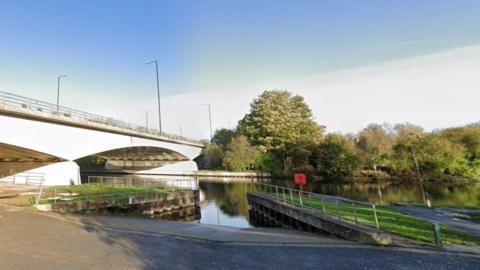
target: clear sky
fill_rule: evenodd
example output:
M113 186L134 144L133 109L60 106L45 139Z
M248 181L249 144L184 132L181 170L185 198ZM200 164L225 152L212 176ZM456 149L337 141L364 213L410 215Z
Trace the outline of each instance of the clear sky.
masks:
M258 0L226 1L195 0L189 1L108 1L96 0L72 1L2 0L0 4L0 90L55 102L57 74L68 74L62 84L62 105L114 116L131 121L140 122L146 110L155 111L155 86L153 66L144 66L144 62L154 59L159 61L161 90L166 102L176 95L217 91L235 96L250 88L261 91L263 87L287 88L303 78L385 63L480 44L480 1L419 0L307 1ZM165 104L165 112L170 131L175 132L182 119L176 119L168 109L182 104ZM226 121L234 123L246 111L233 113L230 119L228 111L221 111L223 122L216 124L225 126ZM361 122L350 126L338 126L338 130L347 131L365 123ZM206 136L203 131L191 129L191 137ZM189 103L191 112L201 111L201 104L192 110L193 103ZM306 90L288 88L293 92ZM314 108L316 104L312 100L310 105Z

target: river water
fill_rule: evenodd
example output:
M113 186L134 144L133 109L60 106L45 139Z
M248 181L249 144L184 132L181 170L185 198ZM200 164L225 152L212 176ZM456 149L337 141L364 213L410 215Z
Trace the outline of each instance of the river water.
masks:
M461 183L441 182L431 182L420 184L416 181L402 181L400 182L384 182L376 183L366 182L344 183L332 183L316 182L310 183L306 186L305 190L323 194L334 195L362 201L370 201L380 205L388 205L401 202L424 204L424 198L428 198L433 205L472 206L480 206L480 182ZM221 225L237 227L250 227L248 211L248 204L246 195L250 188L250 183L238 183L236 179L231 179L232 182L214 182L200 181L201 216L200 223ZM293 180L273 180L272 184L294 188Z
M317 193L339 196L361 201L373 202L378 205L388 205L401 202L423 204L427 197L433 205L472 206L480 206L480 182L447 182L439 181L420 184L416 181L378 182L350 182L346 183L316 182L311 181L306 185L305 190ZM249 220L247 193L251 187L251 181L247 179L244 183L237 178L227 179L223 178L221 182L204 179L200 179L200 219L198 219L198 211L194 210L196 214L187 218L183 217L182 220L188 220L197 219L193 222L236 227L251 227ZM273 179L270 184L293 188L296 188L292 179Z

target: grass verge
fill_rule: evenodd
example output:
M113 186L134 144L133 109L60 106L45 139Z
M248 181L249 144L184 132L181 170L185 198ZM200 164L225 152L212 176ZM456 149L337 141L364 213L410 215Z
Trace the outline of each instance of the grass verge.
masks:
M67 197L70 200L85 200L95 198L119 197L132 195L153 194L158 194L170 192L172 189L161 188L157 187L154 188L150 187L146 188L142 186L117 186L98 184L90 184L88 185L80 185L51 188L44 190L40 204L50 203L54 200L53 197L57 197L57 200L66 200Z
M400 212L388 207L383 207L377 206L376 209L380 229L407 238L423 242L434 243L433 227L432 223L426 221ZM305 195L302 199L303 205L324 211L330 215L339 216L343 219L347 220L372 227L376 227L374 212L371 205L365 204L335 203L334 201L317 198L309 198ZM480 245L480 237L478 237L443 226L441 227L442 240L444 244L453 244L471 246L476 246ZM291 203L293 198L293 202L298 205L300 201L298 196L289 197L288 195L285 200Z

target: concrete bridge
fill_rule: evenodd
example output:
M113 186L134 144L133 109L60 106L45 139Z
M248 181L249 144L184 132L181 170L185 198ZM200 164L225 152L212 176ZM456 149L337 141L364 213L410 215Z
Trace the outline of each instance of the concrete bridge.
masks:
M173 174L181 174L198 170L197 166L193 159L199 155L203 146L201 142L151 129L117 120L88 113L64 107L58 107L53 104L0 91L0 177L11 177L18 174L43 173L46 185L80 184L80 169L77 162L83 158L94 156L106 160L105 168L110 169L132 169L142 172Z

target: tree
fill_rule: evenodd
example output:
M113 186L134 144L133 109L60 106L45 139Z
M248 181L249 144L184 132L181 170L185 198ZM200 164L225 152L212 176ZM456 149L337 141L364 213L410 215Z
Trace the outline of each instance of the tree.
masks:
M329 134L319 146L317 152L319 170L321 175L330 180L339 180L353 174L358 165L358 160L355 154L353 143L349 140L342 136L337 134Z
M420 178L421 174L420 168L418 160L418 153L420 150L421 139L425 136L425 134L422 127L407 123L405 124L399 124L395 125L394 130L397 137L397 143L394 147L395 153L396 151L397 164L401 164L400 167L406 169L410 169L413 167L409 164L413 164L414 170L416 173L418 178Z
M381 126L376 124L372 124L365 128L359 133L357 142L357 146L363 156L367 162L368 166L376 172L378 165L383 165L387 160L392 151L394 145L396 141L394 136L387 133L385 129Z
M295 96L286 91L280 91L274 90L264 92L250 104L251 108L249 113L245 115L243 119L239 121L237 129L239 133L245 135L253 145L258 146L263 153L270 152L278 156L282 161L284 171L290 171L295 153L300 150L305 152L302 159L306 160L304 157L312 152L313 146L319 143L322 137L323 132L323 128L314 121L311 110L304 101L303 97Z
M243 171L251 169L255 162L258 156L259 151L249 143L246 137L242 135L234 137L230 143L228 144L226 153L223 161L223 165L230 170L239 171Z
M224 153L222 149L216 144L211 143L207 143L200 156L197 160L197 163L200 169L221 169L223 164L222 164L224 156Z
M216 130L212 139L212 142L216 144L221 147L223 151L226 151L227 147L227 146L235 135L235 131L234 130L222 128L223 129Z
M422 172L435 176L440 176L445 174L463 176L465 170L464 166L466 165L464 146L452 142L438 134L432 133L422 138L419 143L419 147L417 155L420 168Z

